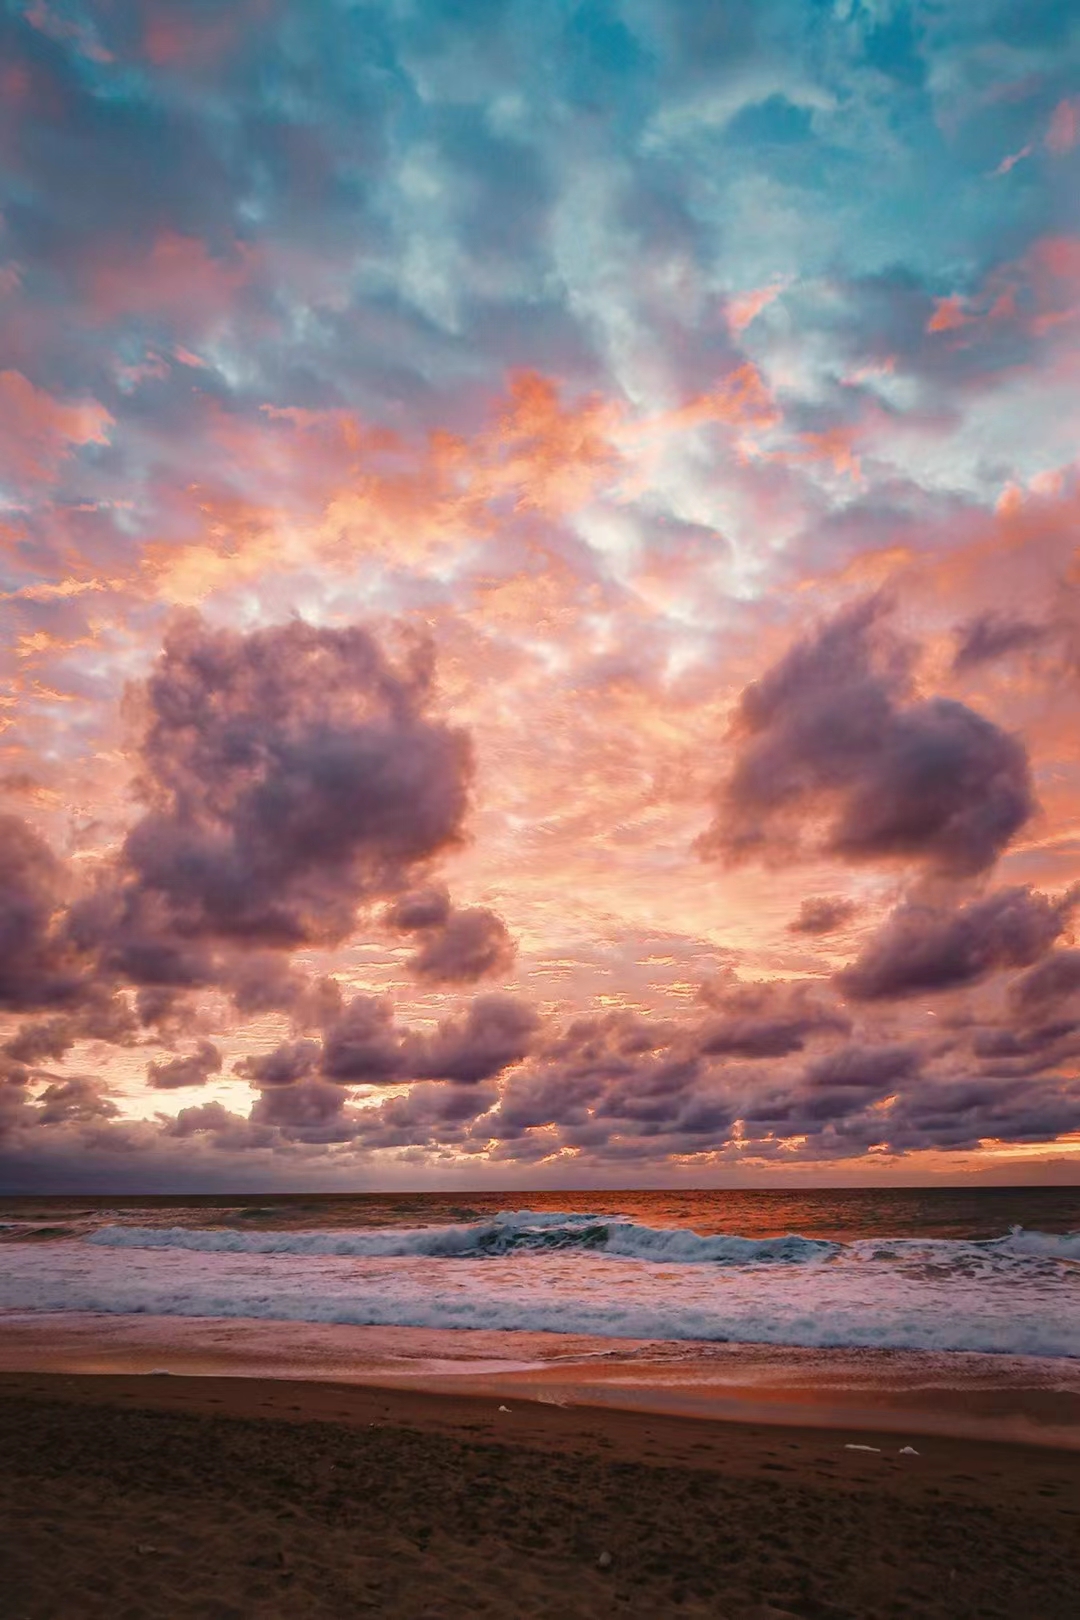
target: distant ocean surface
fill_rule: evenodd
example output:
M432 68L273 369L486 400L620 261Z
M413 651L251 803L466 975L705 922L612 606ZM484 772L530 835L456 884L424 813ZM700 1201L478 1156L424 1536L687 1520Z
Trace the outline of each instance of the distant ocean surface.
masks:
M0 1199L0 1334L4 1314L85 1313L111 1317L206 1318L366 1327L588 1336L592 1339L1002 1355L1073 1360L1080 1357L1080 1189L649 1192Z

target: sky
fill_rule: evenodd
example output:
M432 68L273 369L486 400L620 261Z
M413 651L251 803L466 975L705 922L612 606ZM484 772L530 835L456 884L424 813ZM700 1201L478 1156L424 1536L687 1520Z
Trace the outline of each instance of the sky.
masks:
M4 0L0 24L0 1191L1080 1181L1080 12L1059 0L129 0Z

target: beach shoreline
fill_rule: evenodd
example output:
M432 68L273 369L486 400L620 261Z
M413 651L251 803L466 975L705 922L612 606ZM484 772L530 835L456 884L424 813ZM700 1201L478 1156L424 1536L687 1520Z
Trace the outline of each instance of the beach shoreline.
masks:
M1080 1451L1080 1364L1034 1358L744 1344L675 1343L482 1330L393 1328L229 1318L131 1316L84 1313L0 1313L0 1373L38 1370L68 1375L174 1375L366 1386L502 1401L523 1400L575 1408L606 1408L720 1421L831 1429L870 1428L905 1437L934 1434L959 1439L1003 1440Z
M1080 1470L1074 1453L1011 1443L932 1436L905 1452L894 1432L737 1423L601 1407L578 1408L421 1389L260 1378L27 1372L0 1373L5 1542L14 1614L29 1620L117 1615L553 1615L650 1614L858 1616L1072 1615L1080 1582Z

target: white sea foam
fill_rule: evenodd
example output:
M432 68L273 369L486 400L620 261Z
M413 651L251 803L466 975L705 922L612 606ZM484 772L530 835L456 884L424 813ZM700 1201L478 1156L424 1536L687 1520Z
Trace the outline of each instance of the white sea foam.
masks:
M797 1237L757 1240L637 1226L627 1221L517 1211L472 1226L263 1232L110 1226L82 1240L6 1246L0 1271L0 1310L206 1316L369 1325L572 1333L616 1339L710 1340L815 1347L862 1347L1080 1358L1080 1234L1011 1233L995 1240L897 1239L828 1244Z

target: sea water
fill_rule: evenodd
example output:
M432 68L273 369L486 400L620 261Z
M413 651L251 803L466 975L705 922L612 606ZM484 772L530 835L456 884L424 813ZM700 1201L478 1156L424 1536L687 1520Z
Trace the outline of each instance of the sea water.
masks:
M591 1363L606 1363L601 1383L668 1389L796 1380L800 1388L868 1378L898 1398L915 1387L1039 1390L1066 1403L1080 1401L1080 1189L914 1190L910 1191L534 1193L522 1208L507 1194L1 1201L0 1221L0 1359L6 1327L81 1322L83 1348L94 1334L122 1347L125 1323L155 1329L155 1354L193 1342L213 1323L215 1343L287 1363L290 1343L307 1346L297 1365L318 1374L321 1343L328 1376L400 1361L416 1372L526 1371L578 1369L577 1394Z

